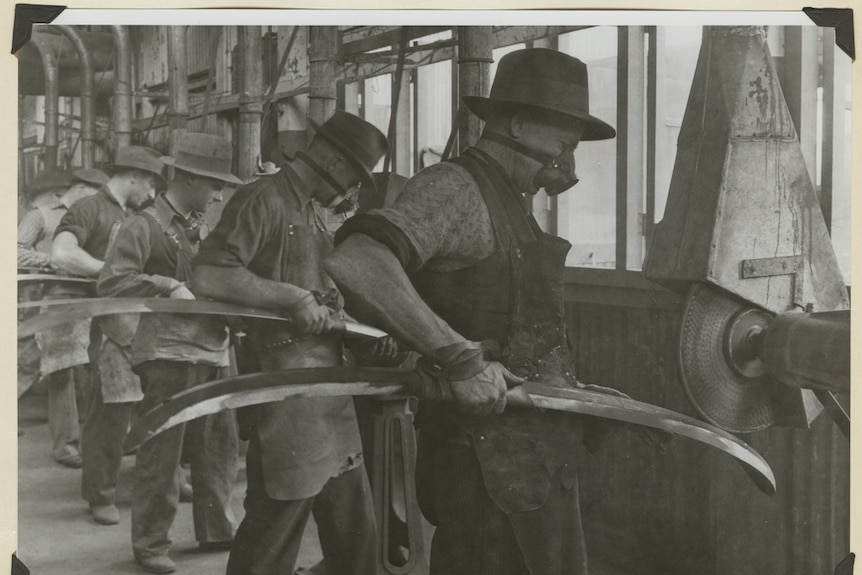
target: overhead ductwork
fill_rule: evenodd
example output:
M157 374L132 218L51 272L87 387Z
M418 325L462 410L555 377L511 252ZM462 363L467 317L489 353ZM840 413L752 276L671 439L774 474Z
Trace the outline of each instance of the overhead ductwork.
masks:
M95 117L94 70L89 50L76 28L64 25L59 25L55 27L69 38L78 54L81 64L81 90L80 94L81 102L81 126L82 164L84 168L93 167L95 158Z
M40 46L55 56L58 75L58 95L76 97L81 94L81 80L80 76L81 62L79 55L69 39L54 26L36 25L33 28L33 39L39 38ZM107 98L113 95L114 81L114 72L111 60L114 43L111 33L78 30L78 34L86 47L94 70L96 97ZM45 77L40 49L31 40L17 54L19 69L19 94L28 96L45 95Z
M45 120L44 141L44 161L46 170L57 167L59 134L59 91L57 59L54 52L47 47L44 35L39 33L33 33L32 42L40 52L45 82L44 89L45 98L44 111Z

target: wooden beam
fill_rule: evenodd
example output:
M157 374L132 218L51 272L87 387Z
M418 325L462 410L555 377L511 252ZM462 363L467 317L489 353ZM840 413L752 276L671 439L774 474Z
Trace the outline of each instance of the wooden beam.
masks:
M570 32L589 28L592 26L495 26L493 29L493 47L497 48L544 39L557 36Z
M395 58L383 62L345 63L341 74L339 74L338 81L347 83L360 81L372 77L395 72L396 65ZM455 54L455 47L437 49L420 57L414 55L406 57L404 67L405 71L426 65L453 59Z
M355 55L394 45L399 42L402 26L382 26L370 28L371 35L363 37L359 31L353 31L349 34L341 34L341 54L343 58L349 58ZM408 41L445 31L451 30L451 26L409 26L407 34Z

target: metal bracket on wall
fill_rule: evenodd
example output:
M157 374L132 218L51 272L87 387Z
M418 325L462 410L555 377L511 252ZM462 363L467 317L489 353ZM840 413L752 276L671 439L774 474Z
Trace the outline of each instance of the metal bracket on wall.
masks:
M793 295L793 302L801 307L805 307L803 300L803 273L804 259L802 255L741 260L741 279L747 279L787 275L791 276Z

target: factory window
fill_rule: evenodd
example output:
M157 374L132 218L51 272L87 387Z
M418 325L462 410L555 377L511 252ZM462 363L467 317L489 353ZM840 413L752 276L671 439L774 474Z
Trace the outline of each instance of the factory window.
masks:
M555 198L537 197L532 208L543 229L567 239L573 244L566 263L572 268L594 268L619 271L641 271L649 237L664 215L677 149L677 142L695 72L703 30L701 26L631 27L595 27L559 35L557 48L586 62L589 72L591 113L617 128L617 138L599 142L582 142L576 153L579 186ZM789 108L799 128L800 144L816 187L841 270L849 286L850 277L850 63L845 54L835 48L832 29L803 28L769 28L768 39ZM578 277L601 283L600 275L578 273ZM825 55L817 60L818 51Z
M615 239L616 221L617 142L613 139L593 142L581 142L576 152L577 173L580 181L576 187L554 198L544 199L551 211L556 211L556 221L546 224L547 230L567 239L573 244L566 262L568 266L584 266L602 268L613 268L616 261ZM583 61L589 70L590 113L613 126L617 126L618 62L618 28L602 26L559 35L558 49ZM540 216L541 204L536 211Z

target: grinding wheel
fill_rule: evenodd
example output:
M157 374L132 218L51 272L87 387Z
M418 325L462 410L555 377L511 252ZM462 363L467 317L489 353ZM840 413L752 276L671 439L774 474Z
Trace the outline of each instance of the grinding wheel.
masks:
M769 376L749 341L770 324L773 315L733 297L706 283L694 283L690 289L685 304L679 342L679 368L684 389L693 406L705 420L731 433L749 433L767 428L786 419L798 390L789 389Z

